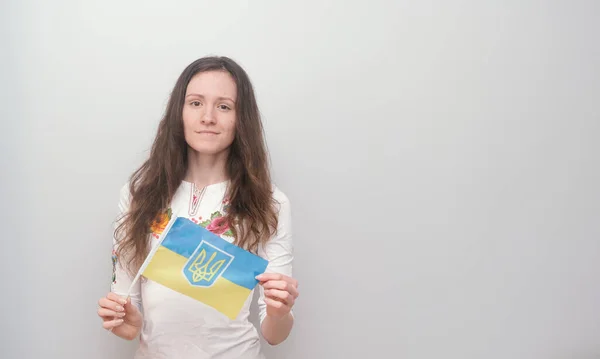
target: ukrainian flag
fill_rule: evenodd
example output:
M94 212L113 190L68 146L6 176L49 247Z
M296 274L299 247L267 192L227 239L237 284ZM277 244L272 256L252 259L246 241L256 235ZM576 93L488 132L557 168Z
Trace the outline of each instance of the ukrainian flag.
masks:
M259 282L254 278L265 271L268 263L265 259L255 255L225 240L186 218L178 217L167 227L146 266L143 270L142 275L169 288L199 301L219 311L231 319L236 318L252 290Z

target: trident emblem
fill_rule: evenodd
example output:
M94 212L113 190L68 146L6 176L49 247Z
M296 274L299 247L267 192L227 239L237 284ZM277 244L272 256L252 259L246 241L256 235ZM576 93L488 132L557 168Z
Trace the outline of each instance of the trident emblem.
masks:
M195 286L210 287L222 274L232 261L234 257L218 248L206 242L202 241L190 257L184 268L184 274L190 284Z

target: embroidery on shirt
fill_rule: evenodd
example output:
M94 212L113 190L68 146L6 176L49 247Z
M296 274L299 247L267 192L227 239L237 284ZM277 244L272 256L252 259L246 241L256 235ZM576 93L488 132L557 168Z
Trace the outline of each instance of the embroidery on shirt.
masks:
M203 216L195 217L190 217L190 220L217 235L221 236L225 236L233 238L233 233L226 218L226 215L230 207L230 200L226 197L222 202L222 211L220 210L214 211L208 219L203 219ZM171 219L173 214L171 207L162 212L152 224L150 229L152 234L157 239L166 227Z
M159 214L152 224L150 228L152 235L156 238L158 238L168 224L172 216L172 209L169 207L168 209Z
M227 212L230 206L230 203L228 197L222 201L222 213L219 209L211 214L210 218L203 220L201 216L197 219L191 219L196 223L205 228L211 232L217 235L221 236L234 237L226 217Z

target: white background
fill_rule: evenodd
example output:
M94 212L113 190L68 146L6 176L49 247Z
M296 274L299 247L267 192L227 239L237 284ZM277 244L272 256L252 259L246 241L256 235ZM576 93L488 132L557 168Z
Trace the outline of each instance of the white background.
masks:
M337 358L600 359L600 206L598 162L600 126L600 7L597 1L340 1L29 1L8 0L0 5L1 53L0 112L2 263L2 308L0 358L130 358L135 343L121 341L103 330L96 315L96 300L109 290L111 231L121 185L145 157L173 84L185 65L208 54L228 55L241 63L253 79L264 119L276 183L292 200L296 248L295 275L300 281L301 296L296 308L297 322L291 337L279 347L264 349L273 358Z

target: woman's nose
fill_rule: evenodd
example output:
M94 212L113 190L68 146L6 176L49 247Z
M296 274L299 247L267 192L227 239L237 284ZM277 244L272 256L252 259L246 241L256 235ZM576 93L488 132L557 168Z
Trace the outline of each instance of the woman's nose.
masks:
M215 117L212 110L211 109L207 109L202 116L201 121L202 124L213 124L216 122Z

